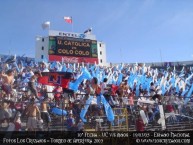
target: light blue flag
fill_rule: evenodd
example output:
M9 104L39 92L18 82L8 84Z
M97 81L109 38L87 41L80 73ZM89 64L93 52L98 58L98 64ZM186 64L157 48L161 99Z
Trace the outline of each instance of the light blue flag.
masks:
M94 71L95 67L95 65L93 65L89 67L89 70Z
M175 83L176 81L174 76L172 76L172 78L170 82L171 82L173 88L174 86L175 88Z
M87 122L88 121L84 118L86 114L86 112L87 112L93 98L93 96L89 96L89 98L88 98L84 107L84 109L83 107L80 113L80 118L81 118L83 122Z
M63 65L61 72L66 72L67 68L66 69L66 65Z
M98 95L97 98L97 104L100 109L102 107L101 96L102 95Z
M183 96L188 92L189 88L188 88L184 91L183 91L181 95Z
M111 105L114 105L112 106L116 105L116 102L114 101L112 96L110 96L110 99Z
M123 63L119 64L118 68L120 72L123 68L123 64L121 64Z
M123 77L123 75L124 74L120 73L119 74L117 82L117 85L120 85L122 81Z
M96 75L95 70L91 70L92 74L92 77L96 77Z
M176 85L176 91L178 94L180 90L178 85Z
M129 84L130 88L133 88L133 84L135 84L133 82L135 78L135 75L131 74L128 80L128 86Z
M164 86L163 84L161 89L162 91L162 95L164 95L166 91L165 87Z
M21 72L21 71L18 66L16 62L12 63L15 65L17 72Z
M54 62L51 63L50 68L51 69L55 69L57 64L55 60Z
M90 74L86 68L83 68L82 73L82 75L74 82L70 82L69 85L69 89L71 89L75 91L77 91L80 84L84 79L91 79L92 78Z
M102 95L100 95L101 99L102 104L103 103L105 110L105 111L108 121L112 122L114 119L114 114L112 109L108 102L106 100L104 96Z
M72 74L73 71L70 67L69 69L68 67L67 72L71 72Z
M65 110L60 109L60 108L55 107L53 108L52 108L51 112L56 115L58 115L62 116L62 114L65 115L67 115L67 111Z
M31 60L29 66L32 67L34 67L34 62L32 61Z
M185 99L185 104L187 104L189 100L191 95L192 95L193 89L193 83Z

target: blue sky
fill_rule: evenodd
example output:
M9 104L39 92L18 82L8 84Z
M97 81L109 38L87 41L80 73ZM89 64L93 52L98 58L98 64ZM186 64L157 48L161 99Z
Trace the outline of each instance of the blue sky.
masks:
M1 1L0 10L0 54L14 54L21 55L25 54L33 57L35 53L35 37L38 35L47 35L48 31L42 30L41 25L44 21L50 21L52 30L71 31L71 25L64 22L63 17L66 16L72 16L74 24L74 32L84 32L87 28L92 27L97 39L106 43L107 51L107 61L110 62L160 62L193 60L193 0L30 0L5 0Z

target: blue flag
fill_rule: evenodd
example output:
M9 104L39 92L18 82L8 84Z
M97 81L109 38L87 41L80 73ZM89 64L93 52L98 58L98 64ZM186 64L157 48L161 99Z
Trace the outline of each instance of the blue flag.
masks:
M82 75L74 82L70 82L69 85L69 89L71 89L75 91L77 91L79 86L84 79L91 79L92 78L90 74L86 68L83 68L82 73Z
M83 122L87 122L88 121L84 118L89 107L93 98L93 96L89 96L89 98L88 98L84 107L84 109L83 107L80 113L80 118L81 118Z
M53 108L52 108L51 112L56 115L61 115L62 117L62 113L64 115L67 115L67 111L65 110L60 109L60 108L55 107Z
M193 83L187 95L185 100L185 104L187 104L189 100L191 95L192 95L193 89Z
M105 110L105 111L108 121L112 122L114 119L114 114L112 109L108 102L106 100L104 96L102 95L100 95L101 101L103 103Z

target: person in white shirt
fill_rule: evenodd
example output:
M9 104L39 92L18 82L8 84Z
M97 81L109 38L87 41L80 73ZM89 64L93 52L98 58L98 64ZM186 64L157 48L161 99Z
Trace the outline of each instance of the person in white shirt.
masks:
M108 92L107 83L108 79L107 81L107 77L106 79L105 77L101 85L101 93L104 94Z

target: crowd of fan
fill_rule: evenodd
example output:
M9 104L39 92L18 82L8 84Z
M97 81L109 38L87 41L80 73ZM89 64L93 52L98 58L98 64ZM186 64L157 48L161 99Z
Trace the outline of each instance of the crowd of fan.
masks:
M60 86L52 87L38 84L37 79L41 74L41 72L58 71L57 68L51 68L49 64L44 62L39 63L29 62L30 63L15 61L17 62L1 62L0 81L1 90L0 93L0 124L7 122L9 126L7 130L15 130L17 131L22 129L21 124L20 116L28 116L27 125L27 129L33 131L39 126L41 130L43 121L49 127L51 123L50 110L53 106L66 110L67 114L64 124L66 123L68 130L80 130L84 129L84 124L80 118L80 114L81 110L84 106L89 95L93 95L94 97L86 115L88 122L90 117L105 116L104 109L99 108L97 104L97 94L103 94L113 109L115 107L119 107L117 108L126 107L131 115L136 109L136 103L138 108L143 109L149 119L152 117L156 109L156 104L160 103L164 105L164 110L167 112L172 112L182 114L193 115L191 107L191 102L193 102L192 93L188 100L188 103L183 103L189 90L185 92L187 88L191 88L193 80L191 76L193 71L191 67L177 68L173 69L172 67L158 70L157 68L146 67L135 64L136 65L123 65L120 71L119 66L111 66L107 67L103 66L97 66L100 71L106 77L93 77L93 79L83 81L79 86L78 91L71 93L71 95L65 94ZM66 65L67 71L70 70L73 74L75 81L81 74L81 67L87 67L91 74L93 73L90 69L91 65L79 66L70 65L65 63L60 65ZM153 78L151 82L144 86L141 84L137 84L137 79L131 80L133 85L128 82L130 75L135 73L136 77L143 75L147 78ZM166 76L165 81L166 85L170 86L164 93L157 82L164 76ZM179 78L175 85L171 85L170 76L175 74L177 79ZM121 71L122 75L121 82L117 83ZM115 82L110 76L115 73ZM180 83L184 84L185 81L185 86L181 85L180 88ZM154 103L146 103L151 100ZM187 77L190 80L186 81ZM183 73L182 78L180 75Z

